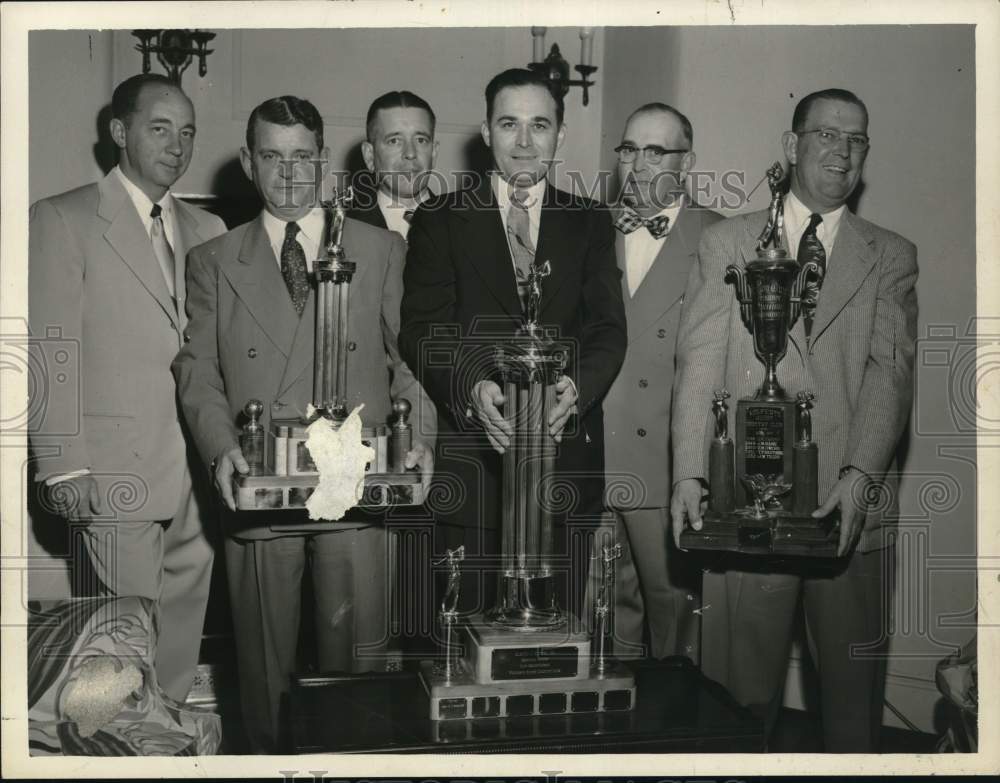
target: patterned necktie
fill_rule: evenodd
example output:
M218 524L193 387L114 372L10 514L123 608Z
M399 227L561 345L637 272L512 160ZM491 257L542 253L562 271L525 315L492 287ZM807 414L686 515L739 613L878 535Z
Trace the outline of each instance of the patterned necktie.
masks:
M615 226L618 230L627 235L642 226L646 227L651 235L657 240L667 235L669 229L669 217L665 215L658 215L651 218L644 218L630 207L624 207L622 213L616 221Z
M528 209L525 203L529 196L529 192L523 189L514 191L511 195L511 200L507 218L507 226L508 240L515 266L515 272L518 294L523 310L527 305L528 277L535 254L535 248L531 240Z
M306 266L305 253L296 238L299 228L295 221L286 224L285 237L281 250L281 271L294 307L300 317L305 307L309 292L309 285Z
M162 207L158 204L154 204L150 213L152 220L150 235L154 253L163 273L168 291L176 307L175 266L174 254L167 238L162 218Z
M813 213L810 217L808 226L803 234L798 247L797 259L800 266L810 261L815 261L820 269L818 279L810 278L807 282L802 293L802 309L807 340L810 338L820 289L826 272L826 252L816 233L817 227L822 221L822 215Z

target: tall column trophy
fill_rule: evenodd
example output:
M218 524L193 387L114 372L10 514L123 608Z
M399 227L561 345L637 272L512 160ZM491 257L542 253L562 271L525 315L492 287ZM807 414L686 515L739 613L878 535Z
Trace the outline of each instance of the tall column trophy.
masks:
M538 320L543 281L550 271L549 262L533 265L529 275L525 323L513 338L495 349L494 362L505 397L504 413L514 435L503 457L501 553L497 604L490 610L461 620L466 652L459 661L456 645L447 644L444 663L423 661L420 676L430 699L431 720L628 710L635 705L635 680L628 668L604 654L603 638L598 640L600 655L592 659L589 634L576 630L576 620L557 604L554 582L558 575L552 561L553 521L548 499L555 474L556 443L548 433L547 418L556 401L555 386L566 365L566 350L548 338ZM439 613L445 639L452 640L456 624L455 603L446 598ZM460 558L450 551L451 583L456 585ZM600 627L607 628L609 606L604 606ZM601 594L610 595L609 584Z
M744 266L728 265L725 279L734 284L742 321L753 337L755 354L765 367L765 380L753 397L737 401L735 444L729 433L727 390L715 390L712 408L716 426L709 453L709 505L700 531L689 529L680 534L682 548L736 551L751 554L835 556L839 537L837 512L819 520L810 515L818 506L818 452L811 433L811 411L815 395L805 389L792 398L777 380L777 366L786 353L789 332L807 303L801 297L808 281L821 277L821 270L813 260L801 265L785 249L781 184L785 172L777 162L767 172L771 195L767 222L756 244L757 257Z
M238 511L301 509L319 484L320 476L306 444L308 426L319 417L324 417L337 427L347 419L347 366L350 287L357 264L348 258L342 241L346 209L353 195L349 188L320 203L326 214L325 236L320 257L315 262L312 277L315 284L315 328L312 418L272 419L266 434L259 420L265 406L258 400L249 400L243 412L248 419L239 440L250 469L247 475L234 474L234 494ZM408 420L411 406L408 400L400 399L392 406L396 419L392 424L362 428L361 441L374 450L375 456L366 466L362 498L357 506L365 508L421 504L424 499L418 471L405 469L405 456L412 446L412 428Z

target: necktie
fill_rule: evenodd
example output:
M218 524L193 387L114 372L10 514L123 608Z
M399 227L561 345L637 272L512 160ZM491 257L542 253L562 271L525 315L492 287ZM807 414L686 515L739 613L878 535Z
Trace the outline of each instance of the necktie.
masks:
M293 221L286 224L285 237L281 250L281 271L294 307L300 317L305 307L309 292L309 285L306 267L306 261L304 252L296 237L299 230L297 223Z
M523 310L526 306L527 300L528 276L534 259L535 247L531 241L529 216L527 207L525 203L529 195L528 190L516 190L512 195L507 220L507 230L509 244L514 262L518 294Z
M403 217L407 224L411 223L414 215L415 211L414 209L408 209L404 211Z
M822 284L826 269L826 252L816 233L818 224L822 222L822 216L813 212L810 217L808 226L803 234L798 247L797 260L801 266L809 261L815 261L820 269L818 279L809 279L806 284L802 293L802 310L807 341L811 335L812 327L820 288Z
M669 217L665 215L657 215L651 218L644 218L635 211L629 207L624 207L621 214L615 223L615 227L624 234L629 234L641 227L645 226L651 235L657 240L663 237L669 232Z
M158 204L154 204L150 213L152 220L150 235L154 253L163 273L169 294L176 304L175 269L175 261L172 249L166 236L165 229L162 218L162 207Z

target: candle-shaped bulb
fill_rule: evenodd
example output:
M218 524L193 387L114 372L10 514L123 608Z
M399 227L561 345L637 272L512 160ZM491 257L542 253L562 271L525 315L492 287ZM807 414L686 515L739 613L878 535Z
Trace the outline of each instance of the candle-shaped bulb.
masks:
M533 37L533 62L539 63L543 61L545 56L544 49L544 41L547 30L546 27L532 26L531 33Z
M593 54L593 28L585 27L580 29L581 49L581 53L580 64L586 66L591 65Z

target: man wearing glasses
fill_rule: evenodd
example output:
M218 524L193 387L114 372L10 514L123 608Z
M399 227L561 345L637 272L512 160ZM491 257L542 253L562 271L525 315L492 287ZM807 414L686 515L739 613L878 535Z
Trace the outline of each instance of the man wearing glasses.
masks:
M649 628L650 654L656 658L683 654L697 661L698 624L696 596L700 588L700 574L694 564L669 548L669 440L671 393L674 374L674 352L685 284L695 258L702 230L723 217L696 204L686 192L686 178L695 162L691 121L680 112L664 103L650 103L636 109L626 122L621 143L616 147L621 196L615 216L617 261L622 271L622 292L627 319L629 343L625 361L604 402L606 479L605 506L615 515L616 539L626 546L616 569L615 637L618 656L636 655L642 648L645 621Z
M854 215L845 206L860 180L869 147L867 108L853 93L832 88L805 96L795 109L791 129L781 139L792 172L783 215L789 250L802 262L814 259L824 271L813 318L800 318L790 333L788 353L778 368L779 380L787 390L813 390L817 399L812 415L814 439L819 443L819 517L839 508L841 521L838 558L779 568L762 562L754 571L706 572L704 579L703 670L766 719L769 730L778 711L797 606L802 602L809 645L819 677L825 752L876 752L881 720L887 630L882 623L890 596L892 555L881 523L897 514L895 451L911 408L914 343L917 323L916 248L904 238ZM725 266L754 259L756 239L767 219L766 211L730 218L705 232L699 248L699 266L689 280L679 334L673 429L675 483L671 507L675 537L686 524L701 527L707 412L713 389L724 387L737 399L752 394L760 378L760 364L754 357L751 337L742 325L732 288L724 283Z

